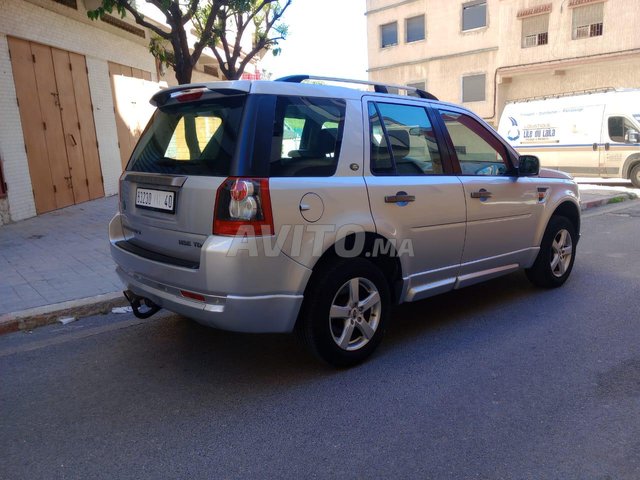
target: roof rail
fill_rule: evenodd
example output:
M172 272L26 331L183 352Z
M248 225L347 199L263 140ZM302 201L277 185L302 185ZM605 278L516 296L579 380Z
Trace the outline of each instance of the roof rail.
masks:
M389 88L393 88L410 92L416 93L419 97L432 100L438 100L438 98L426 91L405 85L385 84L362 80L358 80L339 78L308 75L292 75L276 79L276 81L295 83L301 83L306 80L310 80L331 81L336 82L369 85L373 86L376 93L389 93Z

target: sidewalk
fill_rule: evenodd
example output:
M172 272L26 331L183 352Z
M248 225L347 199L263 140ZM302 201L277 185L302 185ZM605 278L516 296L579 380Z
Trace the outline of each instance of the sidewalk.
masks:
M81 299L94 299L104 294L116 294L120 297L122 287L114 269L109 250L107 227L109 221L117 209L117 195L66 208L0 227L0 333L8 320L19 317L27 318L53 310L64 310L65 302L73 301L69 306L74 308L87 302L74 302ZM44 307L42 312L28 310L36 307Z
M89 315L108 310L113 306L127 304L121 293L122 286L114 271L115 267L109 252L107 225L117 208L117 195L59 210L22 221L0 227L0 334L4 332L31 328L39 324L50 323L61 317ZM582 210L637 197L633 189L623 186L609 186L580 184Z
M581 209L584 210L612 203L617 203L624 200L637 198L640 194L639 190L632 188L631 182L626 186L616 185L596 185L579 183L579 187L581 198ZM576 180L580 182L581 178Z

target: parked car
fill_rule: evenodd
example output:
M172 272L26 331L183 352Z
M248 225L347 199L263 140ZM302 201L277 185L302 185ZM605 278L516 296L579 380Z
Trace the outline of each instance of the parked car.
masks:
M561 170L579 176L630 179L635 187L640 187L640 89L620 89L602 92L574 95L567 95L507 104L501 116L498 130L518 152L538 156L542 166Z
M578 188L566 173L540 169L537 157L521 156L478 116L459 106L442 102L426 92L402 86L415 96L390 94L387 86L376 84L373 92L344 87L303 83L309 76L296 76L274 81L242 81L185 85L158 92L151 100L157 108L120 179L120 208L108 227L112 254L136 316L147 317L163 307L209 326L241 332L297 332L312 352L330 364L343 367L361 362L377 348L388 325L392 304L414 301L523 269L533 284L556 288L566 281L572 271L580 228ZM291 141L291 124L299 133L295 146Z

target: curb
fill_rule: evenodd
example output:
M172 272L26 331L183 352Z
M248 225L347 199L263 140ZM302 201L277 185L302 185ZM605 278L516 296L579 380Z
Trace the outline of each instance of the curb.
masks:
M622 202L628 200L633 200L639 198L635 193L627 192L615 195L600 199L595 199L589 201L581 202L580 206L582 211L610 204Z
M127 301L124 297L121 292L113 292L107 294L38 307L17 312L13 312L0 315L0 335L23 330L30 330L37 327L55 323L60 317L73 317L80 318L100 314L104 314L110 312L113 307L124 306L128 305Z

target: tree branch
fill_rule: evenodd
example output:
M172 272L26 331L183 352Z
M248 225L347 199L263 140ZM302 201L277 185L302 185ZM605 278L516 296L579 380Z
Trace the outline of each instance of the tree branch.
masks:
M191 0L188 9L187 13L183 16L183 25L190 20L195 14L196 13L199 2L198 0Z
M219 11L220 11L220 6L217 2L211 9L204 25L205 26L200 25L201 35L200 39L195 43L191 57L192 57L192 63L195 64L199 58L203 50L209 43L213 37L212 32L213 26ZM197 0L192 0L196 3L197 3Z

